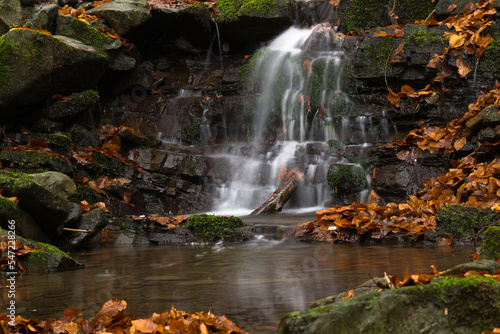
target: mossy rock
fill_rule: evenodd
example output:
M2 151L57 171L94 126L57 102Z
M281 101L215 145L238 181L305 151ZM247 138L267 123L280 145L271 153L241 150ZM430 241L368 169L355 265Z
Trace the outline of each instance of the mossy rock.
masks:
M90 187L87 186L77 185L77 192L75 200L75 202L87 201L87 203L92 204L105 201L105 197Z
M353 30L380 27L384 27L391 24L387 10L384 6L388 6L392 9L394 2L393 0L348 0L340 2L338 13L341 23L340 28L343 33L348 32ZM425 19L432 11L436 5L432 0L401 0L395 2L395 13L399 16L398 23L403 24Z
M481 249L480 254L481 258L490 259L494 260L500 258L500 226L491 226L487 228L484 234L484 237L482 241Z
M496 36L486 48L484 53L481 57L477 67L478 72L482 72L490 75L494 78L497 78L500 74L500 36Z
M216 18L217 22L224 22L233 21L243 16L252 17L260 17L269 18L281 16L289 16L290 5L293 3L288 0L221 0L217 2L217 8L220 12Z
M56 28L55 35L63 35L81 41L83 44L91 46L104 50L113 50L118 49L124 44L120 40L112 38L82 21L68 15L58 14L56 22Z
M329 169L327 175L327 181L331 188L335 190L339 194L349 194L358 192L367 188L368 184L364 170L360 166L352 164L332 164Z
M74 166L69 162L61 157L49 154L49 153L34 151L19 151L3 150L0 154L0 160L4 166L9 166L27 173L38 173L48 171L56 171L70 176L74 171Z
M94 131L90 131L81 125L76 124L71 127L70 132L70 136L74 143L80 146L93 147L97 147L99 144L99 138L98 134Z
M82 263L77 262L66 253L54 246L49 244L26 239L16 235L16 240L33 248L40 245L41 249L34 250L22 257L21 260L30 273L37 273L54 272L81 269L85 267ZM0 236L7 236L7 231L4 230L0 231Z
M278 333L282 334L317 333L368 333L420 333L424 328L432 329L432 333L480 333L485 330L490 330L500 325L500 284L492 278L480 276L473 276L464 278L450 277L435 279L429 284L408 287L380 292L372 292L305 311L291 313L283 318L279 327Z
M234 235L240 233L237 229L244 226L243 221L238 217L231 216L231 217L201 214L190 216L184 227L192 231L196 237L203 241L214 242L225 239Z
M22 134L19 142L25 144L26 144L33 140L40 140L44 142L52 151L56 153L64 156L69 159L72 154L72 147L73 143L71 139L67 136L59 133L55 134L35 133Z
M59 100L53 103L47 108L46 113L47 118L54 120L58 120L75 117L87 113L92 113L96 108L99 102L99 95L97 91L93 90L85 90L85 91L68 96L65 100Z
M500 220L500 213L487 209L480 209L458 205L446 205L436 214L436 232L444 232L450 235L457 236L469 236L474 235L481 229L486 226L494 223Z

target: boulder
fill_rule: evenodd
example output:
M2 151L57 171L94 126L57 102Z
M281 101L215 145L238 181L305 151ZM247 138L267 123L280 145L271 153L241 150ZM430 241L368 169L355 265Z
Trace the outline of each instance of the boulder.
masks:
M192 231L195 236L201 241L215 242L221 240L225 240L236 241L235 238L239 241L245 240L245 235L240 228L244 226L243 221L238 217L231 216L231 217L201 214L199 215L191 215L184 226L184 227Z
M83 232L65 231L57 241L56 243L58 247L64 250L71 250L83 246L93 238L107 225L108 221L106 214L102 209L98 208L90 211L84 215L80 221L73 226L74 229L88 231L90 232Z
M57 17L55 35L63 35L80 41L84 44L90 46L104 50L113 50L118 49L124 44L120 40L112 38L84 22L70 16L59 14Z
M66 201L75 196L77 191L76 185L71 178L64 174L58 172L50 171L48 172L41 173L33 175L33 180L46 189L50 191L54 194L62 197Z
M367 179L364 171L362 167L354 164L333 163L330 166L327 173L327 180L330 187L340 195L344 195L359 192L366 189L368 185Z
M500 264L492 260L478 260L480 261L466 263L458 265L445 271L438 276L460 275L467 271L485 272L492 275L500 268Z
M480 276L473 276L464 278L450 277L435 279L430 284L426 284L363 294L340 301L313 308L307 311L290 313L282 319L278 330L278 334L327 333L419 333L426 329L433 333L478 333L498 327L500 323L500 310L498 304L500 296L500 284L491 278Z
M69 161L63 157L61 157L44 152L34 151L18 151L4 150L0 152L0 160L4 165L12 167L27 173L37 173L48 170L57 171L69 175L73 173L74 167Z
M177 13L177 19L180 25L182 35L188 42L190 44L196 48L207 49L212 41L212 31L214 28L210 17L211 13L209 7L203 4L198 4L181 9Z
M36 31L24 29L12 29L0 39L0 73L2 90L0 92L0 109L32 105L50 98L54 93L68 94L96 87L106 68L109 57L101 51L66 37L57 37Z
M115 0L86 11L86 14L96 15L106 20L109 26L111 26L119 36L125 36L147 23L152 17L146 2L142 0Z
M8 223L14 221L15 223L15 234L33 240L47 243L51 243L50 239L35 223L30 215L21 209L11 200L5 197L0 197L0 228L10 230Z
M51 33L55 33L56 18L58 14L59 6L55 4L49 4L38 7L24 7L22 11L23 18L24 18L22 23L29 26L30 24L33 28L37 28L48 31Z
M221 37L223 41L238 43L252 41L260 41L272 38L287 29L293 23L294 9L294 5L293 1L287 0L240 0L236 1L228 0L217 1L216 7L219 12L214 21L219 25ZM248 28L251 25L252 29Z
M32 133L21 134L18 136L16 136L16 141L21 144L28 144L33 141L37 141L41 145L45 145L54 152L65 157L69 159L72 154L72 147L73 143L71 139L67 136L63 134L59 133L54 133L48 134L44 133L30 132ZM45 144L43 144L38 141L41 141ZM34 143L31 144L34 145Z
M0 35L2 35L9 31L13 24L19 26L21 23L21 13L22 13L20 1L18 0L2 0L0 3Z
M54 246L49 244L35 241L18 236L16 236L16 240L32 248L39 246L42 249L36 249L21 257L21 259L24 265L30 273L41 273L65 271L70 270L83 269L85 266L72 258L66 253ZM7 231L0 231L0 236L7 236Z
M91 131L80 125L74 124L70 130L70 136L72 140L76 145L80 146L97 147L99 143L99 137L95 131Z
M85 90L85 91L68 96L66 99L56 101L48 106L45 112L48 119L53 120L57 120L74 117L80 115L87 113L92 113L96 108L99 102L99 94L94 90Z
M29 175L18 173L12 173L4 171L0 171L0 188L3 188L3 195L9 197L17 197L19 201L18 204L21 209L29 214L35 221L37 225L51 240L55 240L62 232L62 226L68 215L68 209L67 202L61 197L54 194L38 184Z

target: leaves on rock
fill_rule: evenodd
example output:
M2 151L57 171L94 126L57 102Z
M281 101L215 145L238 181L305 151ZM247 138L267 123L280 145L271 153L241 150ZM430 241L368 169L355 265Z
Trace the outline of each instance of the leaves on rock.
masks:
M23 257L32 251L42 249L41 245L33 248L29 247L28 245L24 244L17 240L9 240L5 235L0 238L0 271L16 272L22 272L27 270L22 260Z

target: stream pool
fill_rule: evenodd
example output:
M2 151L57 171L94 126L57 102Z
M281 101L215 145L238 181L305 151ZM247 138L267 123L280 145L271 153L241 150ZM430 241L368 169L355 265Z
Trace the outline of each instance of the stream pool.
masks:
M17 314L27 318L60 318L67 307L83 310L86 317L94 316L106 301L112 298L125 299L128 305L125 314L146 317L169 310L174 305L176 309L192 313L209 310L216 315L225 315L239 326L252 333L275 333L282 316L291 311L307 309L313 301L356 287L373 277L396 274L402 278L407 267L413 273L427 273L432 271L430 265L434 264L440 271L460 263L469 262L474 251L471 246L459 247L452 255L452 248L366 245L304 243L286 237L278 241L265 236L257 236L253 241L234 244L205 244L110 248L102 248L70 253L74 258L87 266L84 270L46 274L28 273L19 275L16 280L16 298ZM312 214L292 215L278 214L266 217L243 217L244 222L256 224L266 221L270 224L290 228L297 223L314 219ZM8 301L6 289L1 289L1 310L5 313ZM0 278L0 287L6 286L5 278Z

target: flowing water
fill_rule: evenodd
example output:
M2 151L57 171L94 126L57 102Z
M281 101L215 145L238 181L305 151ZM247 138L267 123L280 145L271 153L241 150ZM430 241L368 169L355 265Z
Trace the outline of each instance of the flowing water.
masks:
M451 248L388 246L373 245L321 244L302 243L285 237L277 240L261 235L251 242L233 244L156 246L144 247L104 248L70 254L76 259L86 264L85 270L46 274L31 273L19 275L16 280L16 298L17 314L27 318L60 318L67 307L83 310L86 317L94 316L104 302L112 298L124 299L128 304L125 314L146 317L169 310L173 304L178 309L192 313L200 311L211 312L217 315L224 315L251 333L275 333L282 316L289 312L306 309L316 300L351 289L373 277L381 277L385 272L403 277L405 269L409 268L412 273L427 273L432 271L430 265L435 264L439 271L470 260L469 254L474 252L470 246L458 248L454 256ZM311 220L311 214L294 215L279 214L268 217L245 217L244 221L256 224L281 226L285 231L298 221ZM8 300L6 288L0 290L0 309L5 312ZM0 278L0 287L7 286L6 278Z

